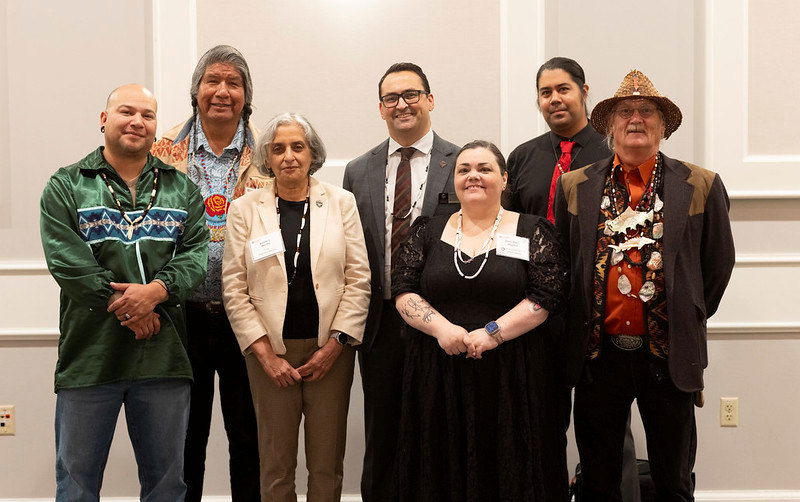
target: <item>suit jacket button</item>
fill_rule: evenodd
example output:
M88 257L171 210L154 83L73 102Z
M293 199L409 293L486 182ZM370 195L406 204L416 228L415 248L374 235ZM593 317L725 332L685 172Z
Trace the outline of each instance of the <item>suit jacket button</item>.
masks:
M315 289L319 289L319 283L316 283L315 285Z

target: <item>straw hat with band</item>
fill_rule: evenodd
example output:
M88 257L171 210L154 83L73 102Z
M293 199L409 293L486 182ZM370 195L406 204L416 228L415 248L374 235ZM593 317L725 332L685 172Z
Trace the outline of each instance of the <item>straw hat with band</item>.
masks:
M607 134L611 121L612 111L618 102L627 99L647 99L655 102L663 114L665 129L664 138L667 139L680 126L682 119L682 114L679 108L670 100L659 93L647 76L637 70L632 70L625 77L613 97L603 100L594 107L591 116L591 122L593 127L602 134Z

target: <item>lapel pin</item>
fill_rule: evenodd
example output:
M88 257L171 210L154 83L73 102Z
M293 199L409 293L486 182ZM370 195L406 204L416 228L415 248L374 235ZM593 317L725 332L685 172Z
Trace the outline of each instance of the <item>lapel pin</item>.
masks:
M321 208L323 206L323 202L321 200L317 200L315 203L318 208Z
M443 168L447 166L447 162L445 160L441 160L440 163L440 168Z

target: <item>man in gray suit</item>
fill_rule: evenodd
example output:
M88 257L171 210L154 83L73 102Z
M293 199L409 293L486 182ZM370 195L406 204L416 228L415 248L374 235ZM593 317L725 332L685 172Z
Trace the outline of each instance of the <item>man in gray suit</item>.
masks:
M435 104L428 80L421 68L413 63L396 63L387 70L379 82L379 113L387 124L389 139L347 164L342 185L355 195L364 231L372 275L372 292L369 312L359 358L364 396L366 446L361 485L362 500L366 502L394 500L396 491L392 484L392 464L397 444L397 427L400 414L400 406L404 345L400 332L403 323L391 300L391 272L392 256L407 237L412 222L419 216L455 212L458 207L453 185L453 166L459 147L440 138L431 128L430 114Z

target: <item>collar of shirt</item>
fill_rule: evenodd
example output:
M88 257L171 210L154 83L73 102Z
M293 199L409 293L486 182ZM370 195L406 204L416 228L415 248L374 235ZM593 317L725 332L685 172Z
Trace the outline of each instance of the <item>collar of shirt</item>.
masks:
M194 152L199 153L202 149L207 153L215 155L212 150L204 133L202 126L201 118L198 116L195 123L196 139L196 145L194 145ZM230 144L225 148L221 157L226 153L224 152L232 151L238 153L242 151L244 139L244 122L240 119L236 132Z
M572 141L576 142L578 146L583 147L588 143L593 131L591 124L587 124L587 126L570 138L562 137L551 130L549 134L552 145L556 151L560 151L560 141Z
M656 159L656 155L652 156L643 163L637 166L630 166L625 164L621 161L616 153L615 153L613 161L615 167L622 167L621 172L637 169L642 179L645 183L649 180L655 166Z
M433 143L433 131L431 129L422 137L410 146L415 148L424 155L429 155L432 149ZM397 150L403 147L396 141L390 137L388 151L390 156L397 155L395 156L400 156L400 152Z

